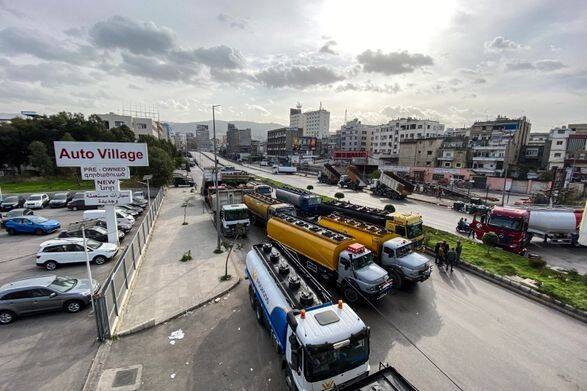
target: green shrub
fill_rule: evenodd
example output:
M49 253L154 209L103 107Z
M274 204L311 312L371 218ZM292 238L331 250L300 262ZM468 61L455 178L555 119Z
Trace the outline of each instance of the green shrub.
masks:
M334 194L334 197L339 200L344 198L344 193L340 192L338 192Z
M537 269L541 269L545 267L546 265L546 261L545 261L540 257L531 257L529 258L528 259L528 264L532 267Z

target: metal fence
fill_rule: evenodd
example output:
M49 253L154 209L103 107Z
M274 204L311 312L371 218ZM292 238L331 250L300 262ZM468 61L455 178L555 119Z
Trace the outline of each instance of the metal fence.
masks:
M111 336L112 331L120 314L122 304L134 278L138 267L140 258L146 246L147 239L153 227L156 216L163 199L164 189L160 188L155 197L151 200L151 204L149 209L145 211L146 215L131 240L128 246L122 255L117 261L95 298L95 315L97 326L98 339L102 341Z

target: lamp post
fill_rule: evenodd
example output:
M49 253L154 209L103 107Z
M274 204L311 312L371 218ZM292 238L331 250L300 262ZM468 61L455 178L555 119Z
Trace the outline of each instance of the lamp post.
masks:
M142 179L146 181L147 189L148 202L149 210L151 205L150 188L149 182L153 177L153 175L149 174L150 175L144 175Z
M220 214L219 205L218 182L218 167L217 148L217 144L215 124L215 108L220 107L220 105L212 105L213 125L213 138L214 160L214 173L213 177L214 185L216 193L216 213L215 217L216 221L217 241L217 248L213 251L216 253L221 253L222 251L221 247L220 226Z

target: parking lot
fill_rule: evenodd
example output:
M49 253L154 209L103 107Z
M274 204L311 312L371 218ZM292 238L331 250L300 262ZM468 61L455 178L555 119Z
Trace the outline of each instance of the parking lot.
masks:
M0 378L0 389L31 389L31 374L34 374L36 389L81 389L86 374L97 349L95 320L89 308L75 314L60 312L50 313L20 318L14 323L0 327L0 343L3 348L0 364L3 374ZM51 273L35 265L35 255L41 242L58 237L60 231L67 228L69 224L83 220L83 211L71 211L66 208L52 209L46 208L33 211L36 215L61 222L61 230L49 235L8 235L5 230L0 230L0 285L23 278L50 275L68 276L76 278L87 278L85 263L62 266ZM93 278L102 284L108 275L141 223L146 211L138 217L132 229L120 243L121 248L114 259L102 265L91 265ZM74 382L76 387L70 387Z

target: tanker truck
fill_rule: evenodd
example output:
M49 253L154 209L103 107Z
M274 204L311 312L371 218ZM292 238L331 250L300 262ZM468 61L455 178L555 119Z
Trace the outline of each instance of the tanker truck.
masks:
M346 300L351 303L357 302L362 296L370 300L378 300L384 297L393 286L393 282L389 279L388 273L374 262L373 253L351 237L319 226L296 217L285 215L275 215L267 222L267 236L271 239L294 251L300 258L303 265L309 270L319 276L324 280L332 282L341 290Z
M282 202L276 199L256 193L252 193L248 194L245 194L243 198L244 203L250 211L251 219L251 223L260 222L265 224L270 217L278 213L295 216L296 212L295 208L290 204Z
M373 252L377 263L387 270L395 288L399 288L417 282L424 281L429 278L432 271L432 265L427 258L413 251L413 243L409 240L402 238L397 234L386 229L357 220L335 214L319 217L318 224L323 227L345 234L354 238L360 243Z
M293 205L297 208L301 215L308 216L312 216L318 214L318 209L321 203L321 198L320 196L301 189L290 187L283 187L275 189L276 197L279 200Z
M335 305L327 290L297 261L295 256L281 245L265 243L254 245L247 255L245 273L249 283L249 294L250 302L258 322L263 328L268 329L284 368L285 382L289 390L344 390L369 389L383 382L398 385L393 389L409 391L416 389L392 367L385 366L369 376L369 344L370 330L352 308L340 301Z
M416 248L421 248L423 245L424 236L422 227L423 223L421 215L414 213L410 213L390 212L380 209L335 200L325 202L320 205L319 214L323 216L335 213L381 227L397 234L402 237L411 240Z

